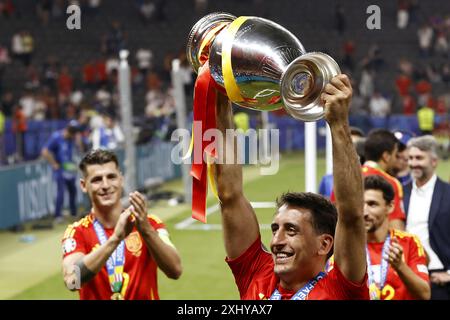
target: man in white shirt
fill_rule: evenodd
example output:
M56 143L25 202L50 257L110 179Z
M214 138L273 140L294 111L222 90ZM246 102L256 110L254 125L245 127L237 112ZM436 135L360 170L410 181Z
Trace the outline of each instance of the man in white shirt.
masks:
M421 137L413 138L407 143L409 158L408 163L411 169L412 182L405 186L404 205L407 216L406 230L411 233L416 234L420 239L428 255L432 295L432 299L440 299L450 300L450 185L438 178L435 172L438 162L437 150L438 146L434 136L427 135Z

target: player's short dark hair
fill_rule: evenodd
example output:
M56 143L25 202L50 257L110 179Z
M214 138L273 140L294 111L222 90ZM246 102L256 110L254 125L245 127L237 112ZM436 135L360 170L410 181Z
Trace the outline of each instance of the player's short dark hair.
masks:
M383 198L386 202L387 203L391 203L393 200L395 195L394 190L392 186L387 180L382 177L378 175L370 175L365 177L364 182L364 186L365 190L378 190L382 192L383 196Z
M311 212L312 224L315 231L319 234L328 234L334 237L337 220L337 211L335 206L325 197L321 195L309 192L288 192L281 195L276 201L278 209L284 205L307 209ZM328 254L327 259L333 254L333 248Z
M116 165L118 169L119 167L119 163L117 157L115 153L109 150L101 149L95 149L91 150L84 156L79 164L79 168L86 177L87 172L86 170L89 165L100 165L105 164L110 162L114 162Z
M394 150L396 145L398 145L398 140L393 133L388 130L384 129L375 129L370 132L366 139L364 147L364 151L366 160L376 161L380 160L384 152L390 153Z

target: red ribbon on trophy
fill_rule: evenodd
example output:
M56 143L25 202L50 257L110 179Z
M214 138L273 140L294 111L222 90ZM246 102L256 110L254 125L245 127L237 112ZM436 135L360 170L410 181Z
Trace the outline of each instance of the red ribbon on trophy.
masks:
M193 138L193 144L192 165L190 174L193 178L192 187L192 217L206 224L206 212L207 180L208 172L207 163L205 160L205 151L209 157L216 157L216 149L205 150L207 143L203 138L203 134L209 129L216 128L216 114L215 110L216 102L216 94L215 83L210 74L209 64L207 61L200 69L195 85L194 92L193 116L194 124L192 132Z

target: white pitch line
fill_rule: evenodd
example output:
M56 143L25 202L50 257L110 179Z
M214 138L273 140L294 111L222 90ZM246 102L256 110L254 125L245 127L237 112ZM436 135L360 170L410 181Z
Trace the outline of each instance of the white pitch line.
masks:
M219 230L219 228L213 226L219 226L221 225L208 224L204 224L196 226L190 226L194 223L198 221L196 220L191 217L189 217L179 223L175 225L175 229L181 230L179 229L200 230ZM261 208L275 208L277 203L273 202L250 202L251 206L256 209ZM206 212L206 216L207 216L219 210L220 207L219 204L214 205L214 206L207 208Z

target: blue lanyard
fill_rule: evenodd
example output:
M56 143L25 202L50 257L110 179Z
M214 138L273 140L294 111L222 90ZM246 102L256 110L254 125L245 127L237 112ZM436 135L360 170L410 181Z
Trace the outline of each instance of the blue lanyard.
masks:
M390 244L390 240L391 238L389 233L383 245L381 258L380 269L380 280L379 289L383 289L384 286L386 282L389 264L388 261L383 258L387 251ZM372 285L376 285L374 277L374 267L372 267L369 251L367 245L366 247L366 256L368 268L368 278L369 286Z
M120 292L122 286L123 280L123 269L125 261L124 249L125 247L125 241L122 241L106 262L106 266L108 274L109 281L111 286L112 292ZM97 219L95 219L93 225L98 239L101 245L107 241L107 237L103 227Z
M326 276L326 272L321 272L312 279L304 286L300 289L292 296L291 300L305 300L310 292L315 286L319 280L320 280ZM281 300L281 295L277 289L275 289L275 290L269 299L270 300Z

